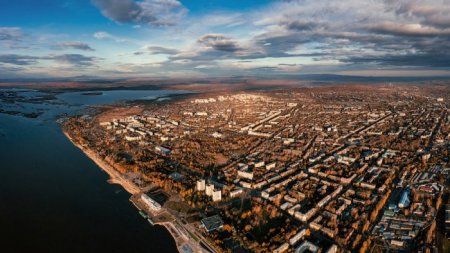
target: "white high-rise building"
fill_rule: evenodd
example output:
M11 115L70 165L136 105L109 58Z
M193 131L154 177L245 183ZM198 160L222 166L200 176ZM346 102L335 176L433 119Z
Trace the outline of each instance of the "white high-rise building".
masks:
M198 180L196 186L197 191L205 191L206 186L205 181L204 179L200 179L202 180Z
M221 191L219 190L217 191L213 191L212 196L212 198L214 202L221 201Z
M207 185L206 186L206 195L208 196L212 196L213 194L214 189L214 185L213 184L209 184Z

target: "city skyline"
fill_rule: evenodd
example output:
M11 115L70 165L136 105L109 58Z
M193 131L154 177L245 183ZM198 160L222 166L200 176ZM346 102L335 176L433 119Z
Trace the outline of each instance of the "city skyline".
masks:
M89 76L115 78L165 77L206 77L255 76L267 77L280 76L288 77L305 74L330 74L372 76L450 76L450 4L448 0L430 1L397 1L393 3L386 1L372 2L347 0L338 2L321 0L317 1L289 0L281 1L204 1L150 0L139 1L129 0L39 1L17 0L4 3L0 12L0 75L4 78L36 78Z

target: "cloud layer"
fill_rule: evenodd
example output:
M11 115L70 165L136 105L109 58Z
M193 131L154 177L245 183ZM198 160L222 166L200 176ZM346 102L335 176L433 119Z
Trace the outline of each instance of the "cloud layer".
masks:
M91 30L87 38L85 33L78 36L63 36L46 40L39 40L18 27L0 27L0 46L9 51L0 52L1 69L18 70L24 68L30 69L42 62L76 66L80 69L92 70L129 75L144 75L149 73L162 76L181 75L221 76L234 75L290 75L316 73L368 73L372 70L377 72L402 73L430 70L434 73L450 73L450 0L399 0L395 1L325 0L284 0L274 1L264 6L243 10L217 10L206 13L190 12L177 0L90 0L106 18L100 17L106 24L97 32ZM30 45L51 50L36 56L30 49ZM79 50L94 55L70 54L73 50ZM52 50L72 50L64 54L55 54ZM102 67L95 64L102 58Z
M24 36L20 28L16 27L0 27L0 41L16 41L21 40Z
M274 13L256 22L266 27L265 31L253 38L254 46L262 46L264 53L270 56L282 55L292 50L303 49L322 53L322 56L316 57L316 61L331 61L349 64L368 64L400 66L449 67L450 55L450 0L427 0L417 1L411 0L389 1L364 1L346 0L340 1L318 0L292 0L279 3L275 8Z
M79 54L63 54L59 55L39 56L22 55L12 54L2 54L0 57L0 63L3 63L13 65L24 66L29 65L33 65L43 60L51 60L60 63L68 65L74 67L82 67L93 66L97 59L96 57L86 56Z
M127 0L93 0L93 2L101 11L103 15L112 20L121 23L149 24L155 26L168 26L175 25L180 18L186 13L186 10L180 2L176 0L145 0L141 1Z
M252 35L244 39L224 34L206 34L197 39L196 47L170 58L168 63L178 63L204 66L205 62L216 61L233 61L231 65L220 65L224 67L234 67L248 70L253 66L255 70L283 70L295 73L307 69L319 72L325 70L359 70L363 68L369 69L428 68L450 69L450 0L422 0L378 1L343 0L339 1L323 0L291 0L280 1L265 9L256 11L250 14L247 23L252 25ZM308 68L300 67L305 64ZM279 64L270 63L275 61Z

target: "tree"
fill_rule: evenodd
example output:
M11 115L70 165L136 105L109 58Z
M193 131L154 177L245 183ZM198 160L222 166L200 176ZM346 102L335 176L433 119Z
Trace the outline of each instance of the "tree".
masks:
M223 230L224 230L230 233L234 230L233 229L231 225L226 224L223 226Z
M369 239L367 239L362 245L359 252L362 253L363 253L367 252L371 244L371 240Z

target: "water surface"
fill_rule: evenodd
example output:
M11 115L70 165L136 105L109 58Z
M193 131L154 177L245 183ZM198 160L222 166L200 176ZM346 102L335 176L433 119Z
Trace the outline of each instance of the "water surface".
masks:
M0 227L2 231L0 238L1 252L177 252L174 242L170 235L163 227L151 225L139 215L136 209L129 201L129 194L117 185L111 185L107 183L108 176L93 162L67 140L55 120L62 113L75 113L87 105L102 104L127 99L154 98L170 94L170 91L141 91L125 92L117 91L105 91L101 96L88 96L72 93L58 95L58 100L51 103L35 104L22 103L18 106L25 110L41 109L44 113L36 119L0 114Z

